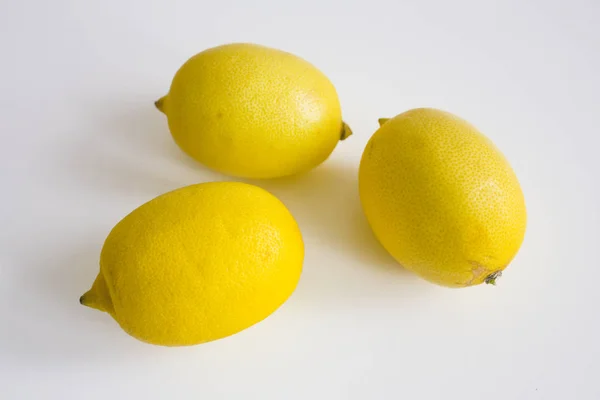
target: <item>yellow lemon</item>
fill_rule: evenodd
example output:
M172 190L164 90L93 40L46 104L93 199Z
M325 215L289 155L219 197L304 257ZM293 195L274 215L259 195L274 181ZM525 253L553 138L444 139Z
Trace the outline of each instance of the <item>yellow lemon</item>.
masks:
M213 182L188 186L162 195L135 209L114 227L105 241L100 258L100 271L91 289L81 297L80 303L109 313L127 333L140 340L153 344L171 346L191 345L211 341L234 334L264 319L280 307L293 292L301 275L304 252L302 237L294 218L283 204L267 191L249 184L229 182Z
M524 198L519 182L508 162L492 142L466 121L454 115L440 110L423 108L408 111L389 120L381 120L382 125L370 139L362 156L359 173L359 190L364 212L377 238L392 256L402 265L428 280L444 286L459 287L495 282L517 253L523 241L526 227L526 211Z
M328 158L338 142L351 134L349 127L342 121L340 104L336 90L328 78L314 66L293 54L259 45L246 43L234 43L208 49L190 58L175 74L168 94L154 104L166 115L172 136L181 149L199 162L222 173L245 178L273 178L304 172L320 164Z

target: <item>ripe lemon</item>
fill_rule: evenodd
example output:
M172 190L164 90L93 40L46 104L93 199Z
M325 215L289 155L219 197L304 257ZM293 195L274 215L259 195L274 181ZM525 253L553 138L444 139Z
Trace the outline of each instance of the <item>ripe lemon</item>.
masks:
M100 258L100 272L90 290L81 297L80 303L109 313L127 333L140 340L153 344L171 346L191 345L211 341L234 334L264 319L276 310L293 293L301 274L304 252L302 237L294 218L283 204L267 191L249 184L229 182L214 182L188 186L162 195L135 209L114 227L105 241Z
M523 241L526 227L526 211L524 198L519 182L508 162L492 142L466 121L447 112L426 108L410 110L389 120L381 120L382 125L370 139L362 156L359 173L359 190L364 212L377 238L392 256L402 265L428 280L444 286L463 287L483 283L493 283L515 256Z
M222 173L245 178L273 178L304 172L320 164L328 158L338 142L351 134L350 128L342 121L340 104L336 90L328 78L314 66L293 54L255 44L233 43L208 49L192 57L179 69L174 77L168 94L154 104L166 115L172 136L181 149L199 162Z

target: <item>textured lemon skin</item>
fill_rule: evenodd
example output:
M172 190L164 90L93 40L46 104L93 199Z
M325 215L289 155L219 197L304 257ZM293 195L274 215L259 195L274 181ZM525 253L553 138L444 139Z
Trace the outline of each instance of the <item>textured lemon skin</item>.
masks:
M454 115L440 110L423 108L410 110L384 122L371 138L362 155L359 172L359 187L361 202L367 218L378 240L400 264L428 280L443 286L460 287L480 284L495 272L504 270L516 254L524 238L526 226L526 210L523 193L516 176L505 158L492 142L466 121Z
M230 182L217 182L193 185L164 194L139 207L119 222L108 235L102 250L100 260L100 272L91 290L81 298L82 304L109 312L127 333L147 343L170 346L192 345L222 338L240 331L264 319L278 308L293 293L301 274L304 250L301 234L295 220L284 205L267 191L252 185Z
M157 105L167 116L171 134L180 148L196 160L210 168L229 175L250 178L274 178L303 172L317 166L327 159L344 133L340 104L336 90L328 78L310 63L290 53L254 44L234 43L208 49L189 59L176 73L167 96L159 100Z

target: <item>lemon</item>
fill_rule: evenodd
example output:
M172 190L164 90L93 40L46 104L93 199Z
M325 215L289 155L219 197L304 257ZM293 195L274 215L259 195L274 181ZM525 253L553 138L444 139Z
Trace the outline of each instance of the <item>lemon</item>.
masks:
M375 235L385 248L399 263L431 282L450 287L462 287L495 282L517 253L524 238L526 226L526 209L521 187L510 165L493 143L465 120L441 110L423 108L408 111L389 120L381 120L382 126L374 133L363 152L359 172L359 190L363 209Z
M208 49L190 58L175 74L168 94L154 103L167 117L170 131L175 141L184 152L211 169L234 176L248 178L273 178L304 172L320 164L328 158L338 143L351 134L350 128L342 121L340 104L336 90L328 78L310 63L290 53L250 43L233 43Z
M275 197L266 191L253 185L231 182L213 182L188 186L162 195L137 208L118 223L109 234L102 249L100 259L100 271L91 289L81 297L80 303L109 313L127 333L144 342L168 346L192 345L226 337L242 330L266 318L285 302L295 289L301 274L304 252L302 237L296 222L286 207Z

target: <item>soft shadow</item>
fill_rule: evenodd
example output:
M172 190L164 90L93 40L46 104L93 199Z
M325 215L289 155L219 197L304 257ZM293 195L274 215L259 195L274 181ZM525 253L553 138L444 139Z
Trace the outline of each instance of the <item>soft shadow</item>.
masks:
M372 268L381 268L394 271L400 268L375 238L362 211L358 193L357 168L329 162L303 175L272 180L254 180L248 181L269 191L279 198L290 210L298 222L307 246L316 245L324 249L333 250L339 254L351 257Z
M155 108L153 101L116 104L110 103L114 108L87 107L96 113L87 112L86 130L77 135L78 139L67 147L68 154L64 157L64 165L68 172L65 176L90 190L108 194L143 195L149 199L155 196L182 186L205 181L224 180L226 177L201 166L180 150L171 137L165 116Z
M428 286L414 274L400 266L381 245L375 237L363 213L358 192L358 166L329 160L319 167L305 174L281 179L247 181L266 189L276 196L287 206L298 222L304 238L306 253L302 278L297 290L287 306L316 311L331 310L337 312L365 306L376 308L381 307L381 302L403 304L409 298L422 296Z

